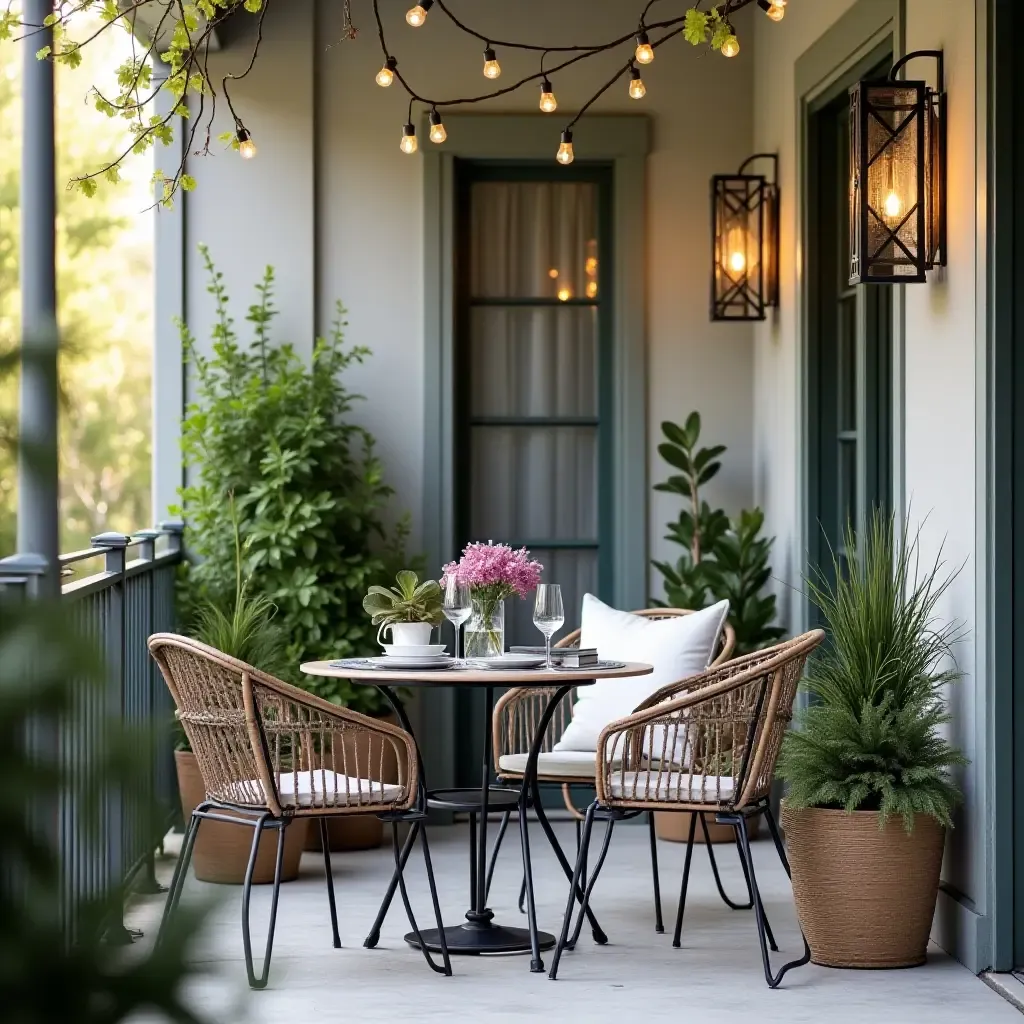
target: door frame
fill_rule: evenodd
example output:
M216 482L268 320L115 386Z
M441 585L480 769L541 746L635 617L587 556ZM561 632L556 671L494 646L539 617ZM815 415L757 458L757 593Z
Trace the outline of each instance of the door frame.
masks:
M850 81L868 73L888 55L903 53L904 29L903 0L859 0L798 58L794 66L797 138L797 231L799 258L797 262L797 339L796 378L799 408L796 443L799 454L794 505L799 511L795 562L800 579L812 570L812 540L817 527L807 499L812 489L814 416L808 367L812 333L818 317L808 264L810 237L812 184L811 120L815 113L846 90ZM894 286L892 345L892 507L903 509L903 451L904 447L903 408L903 315L902 286ZM794 601L791 629L795 634L810 628L814 619L808 599Z
M573 128L577 158L612 165L612 234L613 238L611 415L612 453L611 543L613 552L611 597L618 607L644 607L648 596L648 482L645 284L646 274L646 158L651 146L651 123L646 115L588 115ZM456 184L455 160L554 161L558 135L551 120L533 115L483 115L453 113L444 115L448 138L443 147L430 145L423 150L424 372L424 462L422 522L423 548L429 567L438 567L456 556L455 448L456 410L456 378L454 361ZM423 752L432 787L452 785L455 711L451 690L439 690L420 706L420 735L429 739ZM430 127L424 112L421 137L426 138Z

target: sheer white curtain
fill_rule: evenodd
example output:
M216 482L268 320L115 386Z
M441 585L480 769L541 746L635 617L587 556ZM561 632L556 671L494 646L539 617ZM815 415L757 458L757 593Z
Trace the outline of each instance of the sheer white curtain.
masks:
M591 305L529 305L529 300L597 299L597 186L584 182L484 182L472 185L470 274L472 305L469 319L470 413L474 422L471 441L471 528L474 538L530 542L557 541L598 541L598 426L585 422L598 416L598 309ZM546 550L538 546L534 553L546 566L545 580L563 585L568 625L577 623L583 592L596 589L597 555L596 550ZM529 609L511 609L517 621L511 642L530 642ZM510 418L542 420L530 425L481 424L477 421Z

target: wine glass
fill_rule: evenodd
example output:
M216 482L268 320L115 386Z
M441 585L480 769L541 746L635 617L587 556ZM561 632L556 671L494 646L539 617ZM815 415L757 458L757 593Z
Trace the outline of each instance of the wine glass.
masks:
M442 610L445 617L452 623L455 633L455 659L457 663L460 659L460 626L472 615L472 599L469 585L459 582L456 576L449 576L446 581L443 598Z
M551 638L563 625L565 620L563 603L560 586L556 584L540 584L537 589L533 619L535 625L545 637L546 645L546 669L552 669L551 650Z

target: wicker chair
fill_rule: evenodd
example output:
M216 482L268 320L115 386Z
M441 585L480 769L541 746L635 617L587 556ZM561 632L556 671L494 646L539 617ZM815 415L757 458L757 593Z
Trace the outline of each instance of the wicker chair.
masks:
M615 822L645 812L692 812L673 946L679 947L695 826L699 814L714 812L718 823L730 825L736 830L745 875L751 890L766 982L775 989L789 969L809 962L810 952L804 940L804 955L773 974L767 945L778 951L760 899L749 842L747 820L764 815L787 875L790 868L769 801L776 763L807 656L825 637L819 629L782 644L729 661L681 683L666 687L630 716L608 725L599 736L595 802L587 808L570 896L550 972L554 980L563 950L574 946L582 926L583 915L606 855ZM585 868L594 819L607 821L605 838L594 870L586 884L581 910L571 941L569 935L576 891Z
M522 782L522 770L514 771L509 766L509 756L525 762L537 723L555 688L520 688L507 691L496 705L493 722L493 745L496 771L501 782ZM584 813L572 801L571 786L592 785L597 758L581 758L579 764L570 765L575 774L567 775L545 770L544 755L550 754L571 718L573 707L573 695L569 695L558 708L550 723L543 741L541 760L538 766L538 779L540 783L561 785L565 805L576 821L577 851L579 846ZM652 811L648 816L655 910L655 926L658 933L664 932L661 906L655 822ZM729 659L735 647L735 633L731 625L725 624L712 668ZM632 613L645 618L664 619L692 615L694 610L667 608L641 609ZM485 886L489 890L500 845L509 822L511 812L506 812L497 831ZM752 903L734 903L724 891L712 845L707 841L707 848L718 888L724 901L733 909L750 909ZM576 629L554 646L559 649L571 648L579 643L582 630ZM523 911L526 883L524 875L519 897L519 910ZM702 816L701 823L706 839L708 830Z
M268 982L280 886L285 832L291 822L301 818L319 819L334 947L340 946L327 825L329 817L374 814L391 823L400 890L414 933L420 937L402 875L397 828L400 821L411 822L421 839L434 912L442 937L443 967L433 962L422 941L419 946L432 970L451 975L425 829L425 793L420 782L418 754L414 738L398 727L337 707L199 642L173 634L156 634L149 638L149 648L164 677L203 777L207 797L191 815L160 925L163 933L179 901L196 837L203 820L217 820L254 829L253 841L242 891L242 937L249 985L261 990ZM252 880L261 834L270 829L278 832L268 935L261 975L254 972L249 923L249 905ZM384 764L398 763L398 782L384 782Z

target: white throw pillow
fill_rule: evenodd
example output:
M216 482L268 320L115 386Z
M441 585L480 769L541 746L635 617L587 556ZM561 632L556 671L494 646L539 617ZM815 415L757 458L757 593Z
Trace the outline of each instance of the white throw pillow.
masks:
M557 751L596 751L599 735L605 726L632 713L637 706L663 686L703 672L714 659L721 631L729 610L728 600L689 615L662 619L651 619L611 608L589 593L583 599L580 647L596 648L602 660L650 663L655 669L650 675L619 679L605 679L578 689L572 719L553 749Z

